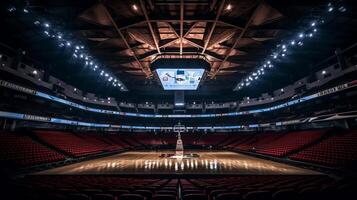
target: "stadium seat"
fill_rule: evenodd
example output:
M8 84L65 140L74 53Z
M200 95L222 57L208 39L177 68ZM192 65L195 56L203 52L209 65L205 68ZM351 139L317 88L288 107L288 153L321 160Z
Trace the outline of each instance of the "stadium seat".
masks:
M119 199L120 200L146 200L145 197L142 196L138 194L124 194L120 196Z
M145 200L151 200L153 195L153 193L149 190L135 190L134 193L139 194L144 197L147 199Z
M254 191L247 193L244 198L246 199L244 200L267 200L272 199L271 194L270 192L266 191Z
M109 194L96 194L92 196L91 200L115 200L114 196L113 196Z
M238 200L242 199L242 196L238 193L230 193L226 192L228 193L222 193L217 195L214 199L215 200Z
M208 197L206 195L202 194L187 194L183 196L183 200L208 200Z

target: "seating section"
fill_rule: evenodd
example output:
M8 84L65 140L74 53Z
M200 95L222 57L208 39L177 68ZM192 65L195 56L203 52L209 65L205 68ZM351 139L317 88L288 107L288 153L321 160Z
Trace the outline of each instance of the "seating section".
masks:
M108 135L107 138L107 140L109 140L113 143L119 146L124 149L127 149L135 147L133 146L132 145L127 143L124 139L125 139L125 136L119 135Z
M323 199L352 199L352 187L355 183L350 180L336 180L327 176L300 176L296 175L286 176L258 176L250 175L248 176L241 176L193 179L169 179L125 178L114 176L28 176L22 179L17 180L17 191L22 191L17 193L19 199L52 199L56 200L69 199L109 199L116 200L128 199L130 200L142 199L162 200L160 199L177 200L181 196L183 200L227 200L236 199L249 200L262 199L266 200L275 199L316 199L317 197Z
M118 145L112 142L102 135L98 134L86 133L83 133L79 134L75 134L87 142L90 143L94 144L100 148L104 150L110 151L114 151L122 148Z
M298 152L288 158L304 161L335 167L348 167L352 165L356 166L357 154L357 132L350 132L346 134L340 134L332 136L324 140L317 144Z
M344 195L348 195L352 191L345 187L345 190L340 190L336 188L337 182L325 176L239 176L237 177L226 178L194 179L189 179L183 184L182 189L184 196L184 200L189 199L188 196L194 194L206 195L206 199L221 200L239 199L250 200L262 199L267 200L272 199L276 199L284 193L289 193L282 199L315 199L317 194L320 198L338 196L343 199ZM350 186L352 183L344 183Z
M17 184L25 186L23 194L21 197L25 199L40 199L44 198L51 199L85 199L89 200L96 199L110 199L114 200L118 199L122 200L123 199L133 200L138 199L145 200L147 199L178 200L178 179L144 179L122 178L114 176L31 176L17 181Z
M114 146L106 145L102 142L95 140L90 136L82 138L73 134L65 132L49 131L36 131L36 135L42 140L50 145L51 145L59 150L64 152L74 157L79 157L88 155L93 154L100 153L112 148Z
M258 147L257 148L257 152L264 154L268 154L273 156L282 157L293 151L295 151L317 140L319 140L324 133L324 131L300 131L298 132L293 132L286 134L285 134L281 137L271 141L265 144L263 144Z
M197 145L208 146L215 146L224 141L230 136L226 134L203 134L195 144Z
M262 148L260 147L269 144L277 139L282 136L282 134L274 133L261 133L263 134L259 134L254 137L252 137L249 139L244 141L244 142L237 145L235 147L242 150L254 150L254 151L258 148Z
M33 140L27 136L21 136L17 134L11 133L0 133L0 162L9 162L15 164L15 165L26 166L48 163L58 161L66 159L62 154L56 152L49 149L45 146Z
M322 130L313 130L309 131L299 131L284 133L233 134L182 134L183 142L185 146L189 146L193 145L205 148L220 148L232 150L248 151L283 158L289 158L292 160L304 161L332 167L347 167L356 166L357 154L357 132L353 131L341 133L337 132ZM96 133L75 133L55 131L34 131L34 137L24 136L19 136L18 134L0 133L0 157L1 161L9 161L22 165L32 165L63 160L65 156L77 158L90 155L127 149L147 149L161 145L176 145L176 134L153 134L135 133L104 135Z
M163 143L160 136L155 134L150 135L150 137L145 133L138 133L140 134L135 134L133 137L134 140L139 141L140 141L140 143L147 145L155 146L160 145L164 144Z

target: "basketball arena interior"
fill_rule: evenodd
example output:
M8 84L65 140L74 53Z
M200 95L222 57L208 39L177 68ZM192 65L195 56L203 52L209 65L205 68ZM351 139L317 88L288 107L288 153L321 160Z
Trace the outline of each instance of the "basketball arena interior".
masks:
M357 199L357 4L353 1L331 0L44 0L7 0L0 2L0 86L0 199L7 200L243 200Z

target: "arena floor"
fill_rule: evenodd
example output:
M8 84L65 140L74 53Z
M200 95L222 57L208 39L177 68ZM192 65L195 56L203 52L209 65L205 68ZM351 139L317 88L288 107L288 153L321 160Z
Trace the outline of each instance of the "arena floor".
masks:
M199 157L179 160L170 158L161 158L160 154L171 154L175 151L133 151L91 160L52 169L36 173L43 175L90 175L109 174L113 175L148 174L225 174L248 175L316 175L321 173L312 170L304 169L281 163L271 161L228 151L192 151L186 150L185 153L194 153L199 155Z

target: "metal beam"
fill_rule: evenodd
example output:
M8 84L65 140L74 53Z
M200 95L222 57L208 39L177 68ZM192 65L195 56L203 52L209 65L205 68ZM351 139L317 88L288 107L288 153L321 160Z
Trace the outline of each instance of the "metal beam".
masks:
M203 54L206 50L213 33L218 21L224 6L225 0L222 0L220 6L218 10L214 21L210 31L208 35L208 37L205 42L204 47L201 53Z
M188 36L193 29L194 27L195 29L195 26L200 22L195 22L184 35L183 38L184 36L184 38Z
M171 45L172 44L178 41L180 41L180 38L175 38L177 39L174 39L160 46L160 48L164 48Z
M181 37L179 35L169 22L166 22L166 23L176 36L177 38Z
M210 5L210 10L211 12L214 8L217 2L217 0L212 0L211 4Z
M135 54L135 53L129 44L124 36L116 23L113 18L109 11L103 2L102 2L104 9L105 13L108 17L113 25L115 29L124 42L128 49L131 51L134 58L141 68L142 70L146 75L148 77L152 76L152 73L150 69L145 69L143 65L141 63L138 58Z
M161 53L157 39L155 36L155 34L150 20L147 13L143 0L140 0L140 2L141 8L146 20L148 26L152 37L154 41L156 48L159 54L160 53Z
M211 79L213 79L219 71L222 66L224 62L226 62L232 52L236 47L245 34L249 27L256 15L258 10L259 10L262 5L262 3L260 0L258 5L253 12L249 19L245 25L244 29L241 32L233 45L226 54L223 60L218 67L211 75Z

